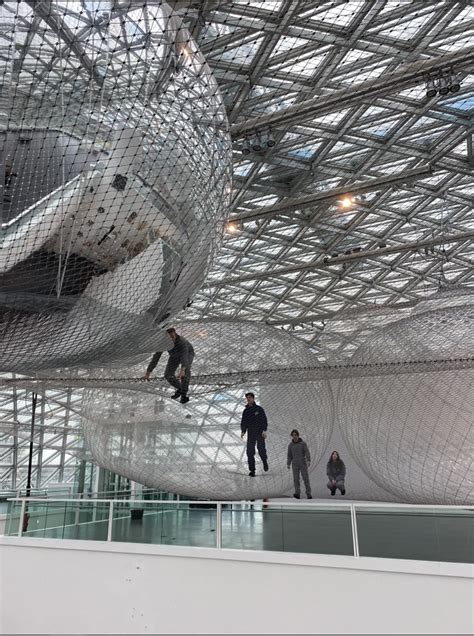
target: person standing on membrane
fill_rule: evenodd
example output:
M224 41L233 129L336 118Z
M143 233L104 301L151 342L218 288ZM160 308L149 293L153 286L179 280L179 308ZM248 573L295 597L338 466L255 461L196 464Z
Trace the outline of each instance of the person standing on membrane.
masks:
M243 438L247 432L247 454L250 477L255 477L255 472L256 468L255 461L255 446L257 446L258 452L263 464L263 468L266 473L269 469L265 441L267 435L266 433L268 425L267 418L264 409L255 403L255 396L251 391L245 394L247 403L242 414L241 423L241 437Z
M328 481L327 486L330 490L333 497L336 493L336 489L339 488L341 495L345 495L345 482L346 468L344 463L340 457L338 451L333 451L327 464L327 471Z
M164 378L176 389L175 393L171 397L176 400L179 399L182 404L188 403L189 399L187 395L191 376L191 368L194 356L194 349L190 342L183 337L177 334L175 328L168 328L167 332L173 343L173 347L168 351L169 357L165 371ZM156 352L153 356L147 368L144 378L148 380L151 373L155 368L163 352ZM178 377L174 376L179 364L181 366Z
M300 436L298 430L294 429L291 432L292 441L289 443L287 457L287 465L289 470L291 465L293 469L294 486L295 490L294 495L296 499L300 499L300 473L303 479L306 490L306 494L308 499L312 498L310 482L309 480L308 467L310 465L311 459L310 453L307 445Z

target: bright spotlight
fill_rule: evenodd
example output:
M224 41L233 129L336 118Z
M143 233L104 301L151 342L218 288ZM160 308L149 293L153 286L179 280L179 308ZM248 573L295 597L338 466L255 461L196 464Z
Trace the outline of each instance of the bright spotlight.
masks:
M227 232L232 234L236 232L237 230L237 226L233 223L229 222L226 227L227 231Z
M341 207L346 208L350 208L352 204L352 199L348 197L344 197L340 202Z

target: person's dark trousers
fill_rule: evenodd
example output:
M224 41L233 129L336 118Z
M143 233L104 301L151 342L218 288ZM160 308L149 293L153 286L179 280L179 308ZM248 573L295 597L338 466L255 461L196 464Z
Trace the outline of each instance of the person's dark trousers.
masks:
M247 444L247 452L249 471L251 472L255 472L255 446L257 446L257 449L262 462L267 462L267 454L266 449L265 440L262 435L261 430L257 433L248 433Z
M300 495L300 473L303 478L307 496L310 497L311 495L311 488L309 479L308 468L306 462L300 465L293 462L292 464L293 472L294 484L295 494Z
M193 360L193 356L190 356L189 365L186 369L185 376L182 381L178 378L175 375L177 369L180 364L179 359L175 359L170 357L167 364L164 375L165 378L176 390L180 392L182 396L186 396L188 391L191 377L191 368Z

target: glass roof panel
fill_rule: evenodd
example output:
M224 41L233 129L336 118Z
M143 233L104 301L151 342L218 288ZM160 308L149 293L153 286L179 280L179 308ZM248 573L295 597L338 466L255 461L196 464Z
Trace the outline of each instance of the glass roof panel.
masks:
M309 19L326 22L341 27L347 27L364 5L364 0L350 0L342 3L336 3L336 6L331 6L331 8L324 8L324 2L321 9Z
M226 60L239 64L248 65L253 61L263 39L262 37L259 37L248 43L239 46L239 45L229 48L227 48L220 54L219 59Z
M266 11L275 12L279 10L282 4L283 0L233 0L234 3L238 5L239 4L245 5L259 9L263 9Z

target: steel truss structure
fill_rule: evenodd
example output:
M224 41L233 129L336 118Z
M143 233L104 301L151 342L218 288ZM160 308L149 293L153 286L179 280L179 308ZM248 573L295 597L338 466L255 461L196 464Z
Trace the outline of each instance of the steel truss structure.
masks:
M68 388L39 391L36 409L36 419L33 431L33 461L31 479L34 487L45 487L74 481L78 456L83 458L82 445L82 437L79 427L80 417L74 413L81 404L82 392ZM0 391L0 491L26 489L32 425L32 391L14 386Z
M377 326L391 307L403 309L445 285L471 284L473 168L472 148L474 9L468 2L399 2L387 1L321 2L284 0L273 2L208 2L201 34L202 47L225 95L234 139L234 175L233 216L235 220L206 285L193 306L196 315L260 320L293 331L321 354L321 359L345 359L360 343L368 324ZM460 91L428 99L423 76L451 68L460 75ZM252 147L256 133L270 131L275 144L257 152ZM203 16L195 9L195 24L203 24Z

